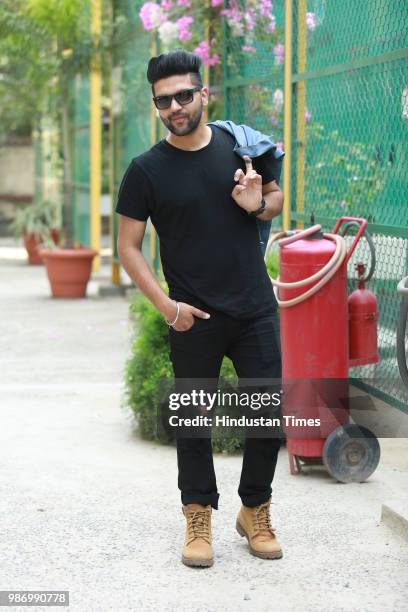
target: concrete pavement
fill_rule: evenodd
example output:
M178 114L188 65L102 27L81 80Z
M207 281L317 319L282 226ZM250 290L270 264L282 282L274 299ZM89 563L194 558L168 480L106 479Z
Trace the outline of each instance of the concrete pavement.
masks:
M126 297L98 297L97 282L107 281L107 267L90 283L86 300L52 300L44 268L26 266L23 251L12 251L4 247L0 249L1 301L1 385L0 474L1 545L0 590L70 590L70 611L81 612L216 612L220 611L349 612L405 612L408 608L408 546L406 540L380 520L383 501L408 497L408 446L405 440L382 440L382 460L377 470L365 484L338 484L320 467L309 468L309 475L290 476L286 448L281 449L274 483L272 522L282 543L285 556L281 560L265 561L249 556L245 541L234 531L235 516L240 506L237 491L241 457L217 455L215 461L220 493L220 509L213 513L215 563L212 569L198 570L184 567L179 560L185 526L178 494L175 449L140 440L134 432L123 399L123 368L131 346ZM58 608L22 607L9 609L34 611Z

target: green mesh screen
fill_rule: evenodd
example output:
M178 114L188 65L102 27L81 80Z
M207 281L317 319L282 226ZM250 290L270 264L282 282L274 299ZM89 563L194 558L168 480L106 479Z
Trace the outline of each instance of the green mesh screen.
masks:
M151 90L146 78L147 63L151 55L151 35L143 30L138 13L143 3L141 0L115 0L114 5L114 17L116 25L114 40L112 95L113 100L114 194L113 200L116 204L117 193L124 173L131 159L149 149L152 145L151 108ZM151 243L152 229L149 221L146 230L146 234L143 244L144 255L157 271L158 264L157 247L152 259L151 254ZM117 215L114 213L114 259L118 262L118 257L116 244L117 238Z
M224 28L224 56L222 80L223 112L223 119L229 119L237 123L244 123L271 136L275 142L283 143L283 100L284 80L283 65L274 54L274 46L284 42L284 0L274 0L273 5L273 13L276 19L276 27L274 32L265 33L254 41L251 45L255 50L254 54L242 51L245 42L243 38L233 36L227 24ZM282 221L280 216L273 220L273 228L281 227ZM280 184L284 181L282 173ZM241 7L245 3L240 2Z
M57 126L50 117L43 117L42 138L41 174L43 183L41 197L45 200L53 202L59 206L62 206L62 168L61 159L59 153L59 131Z
M74 241L90 246L90 154L89 131L90 111L89 72L75 73L75 65L72 70L73 75L68 82L68 107L72 181L71 216ZM51 96L47 102L47 110L42 117L38 128L34 134L35 174L35 199L51 200L55 203L59 204L61 217L64 204L64 154L61 127L61 123L56 118L61 109L57 107L60 99L56 96Z
M355 0L329 1L319 0L303 2L296 0L293 4L293 94L291 219L294 227L301 222L309 223L312 211L316 223L322 223L326 231L332 229L337 218L343 215L363 217L369 221L369 230L374 239L377 255L377 268L369 287L377 296L380 316L379 331L380 364L352 369L351 376L383 379L374 389L380 397L403 407L403 394L395 389L395 382L399 377L396 358L396 330L400 299L396 292L397 282L406 275L408 237L407 174L404 168L408 145L408 88L406 76L408 72L408 3L401 1L372 0L366 3ZM359 260L369 262L368 245L363 241L349 263L350 287L356 286L354 264ZM315 26L306 30L305 20L298 16L304 4L307 11L314 13ZM306 66L299 72L302 33L299 22L306 37ZM305 106L300 93L303 83L306 89ZM305 135L302 141L302 125Z
M60 132L59 127L52 113L55 109L55 100L51 98L48 101L48 110L49 114L44 114L33 132L34 164L35 183L34 196L36 202L45 201L51 201L61 207L62 203L63 173L63 167L60 146Z
M53 158L53 141L55 136L58 136L58 132L51 124L47 117L43 117L33 136L34 158L34 165L35 183L34 196L36 203L49 198L52 185L57 179L58 173L52 164Z
M84 245L90 246L90 129L90 105L89 74L77 74L71 83L72 101L71 119L72 125L72 165L73 187L73 225L74 239Z

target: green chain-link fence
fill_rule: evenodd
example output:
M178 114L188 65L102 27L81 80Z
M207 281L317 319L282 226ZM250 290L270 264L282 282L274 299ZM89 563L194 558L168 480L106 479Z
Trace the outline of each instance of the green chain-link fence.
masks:
M375 274L368 287L378 296L380 364L351 370L351 376L373 378L373 388L369 389L387 401L404 409L404 394L395 387L399 377L396 358L396 331L400 300L396 292L397 282L406 275L408 236L408 194L407 175L404 169L408 146L408 56L407 41L408 5L403 1L372 0L368 2L345 0L341 2L318 0L296 0L293 4L293 126L291 182L292 220L308 223L313 211L315 221L330 231L338 217L345 215L367 218L376 248L377 262ZM349 263L350 289L356 286L354 264L360 260L369 263L368 246L363 240ZM304 12L314 12L313 29L305 29ZM302 54L302 41L306 36L305 53ZM305 105L301 96L305 90Z
M257 39L250 45L255 49L253 53L241 50L245 43L244 38L233 36L227 25L224 29L223 72L222 76L221 91L223 104L223 117L216 118L228 119L238 123L244 123L271 136L275 142L283 143L283 123L284 119L283 108L284 75L283 69L284 15L284 0L274 0L273 5L273 13L276 19L275 31L266 33L261 39ZM273 220L273 229L280 228L282 224L281 215ZM282 173L280 184L284 181Z
M380 364L373 366L352 369L352 376L377 378L375 393L403 408L402 398L392 382L398 379L395 346L395 335L399 303L396 291L397 281L406 274L408 228L407 185L402 166L407 146L408 90L404 78L408 55L406 42L407 5L403 2L345 0L341 3L327 0L297 0L293 2L292 45L292 105L291 226L309 223L311 215L328 230L332 229L337 218L343 215L367 217L377 250L377 268L370 286L377 296L380 316L379 325ZM284 112L283 104L284 80L283 68L285 7L283 0L277 0L272 4L276 22L275 31L253 43L256 53L243 52L244 39L233 35L225 24L221 83L212 78L213 100L221 95L221 102L212 106L213 112L222 112L223 117L210 115L209 119L223 118L246 123L271 135L276 142L283 142ZM123 29L114 60L114 96L119 96L114 115L115 190L130 159L147 148L161 135L158 128L152 132L150 93L145 80L146 63L150 55L152 37L141 29L138 14L142 2L116 0L115 7L126 19L127 27ZM354 265L359 259L369 263L369 250L363 240L349 263L350 291L355 285ZM274 219L274 229L282 227L282 218ZM147 245L148 256L152 254L151 246Z

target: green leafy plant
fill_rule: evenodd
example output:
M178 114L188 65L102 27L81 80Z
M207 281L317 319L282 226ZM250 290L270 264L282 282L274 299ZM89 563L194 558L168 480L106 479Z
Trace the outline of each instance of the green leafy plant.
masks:
M45 200L26 206L17 212L9 227L16 237L21 237L24 233L36 235L38 240L46 245L55 245L51 235L51 229L60 229L60 221L57 207L50 200Z
M72 141L72 117L70 85L76 75L82 72L88 73L93 61L98 61L102 55L106 58L110 44L110 29L107 24L109 11L103 11L103 23L101 36L93 35L90 28L90 15L91 3L80 0L3 0L0 5L0 92L3 120L0 124L0 136L4 134L4 125L10 125L12 130L22 129L26 132L41 134L42 118L47 117L58 127L63 171L63 239L60 244L69 247L73 246L72 205L73 200Z
M380 164L376 158L374 150L369 144L347 140L341 137L337 129L329 131L320 123L312 122L307 129L306 153L305 192L307 199L311 204L306 207L333 217L348 215L364 216L369 222L375 222L375 213L373 206L378 196L385 188L386 168Z
M172 370L168 352L167 326L161 315L149 301L143 295L136 295L130 306L130 317L134 325L134 336L132 340L131 357L127 360L125 370L126 402L132 412L141 435L147 439L158 439L157 418L160 400L158 390L163 383L172 379Z
M279 273L279 260L278 253L274 251L271 251L268 255L265 262L269 276L275 279L278 277Z

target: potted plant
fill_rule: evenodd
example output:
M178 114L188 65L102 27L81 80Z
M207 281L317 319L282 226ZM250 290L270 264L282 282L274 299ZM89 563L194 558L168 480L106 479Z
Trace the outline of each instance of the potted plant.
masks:
M50 78L44 82L48 97L54 101L55 115L54 119L59 129L61 148L63 187L62 227L61 238L57 246L48 235L40 252L44 262L51 287L53 297L72 298L84 297L91 272L93 258L98 255L97 251L79 243L74 237L73 224L73 151L70 101L70 84L81 71L89 72L90 63L100 51L98 38L90 33L90 24L89 3L85 3L81 0L31 0L26 4L27 10L26 14L29 25L37 34L37 40L43 56L53 58L44 68Z
M31 265L39 265L44 264L39 252L45 242L57 245L60 237L60 225L56 207L50 200L44 200L26 206L17 212L13 220L10 224L10 228L16 237L22 237L28 254L28 263Z
M45 263L47 275L50 282L51 290L53 297L60 298L78 298L85 297L88 283L91 275L93 258L99 253L95 250L81 244L75 245L67 244L67 236L63 229L62 234L58 245L55 244L49 234L44 241L44 246L40 251L40 255Z

